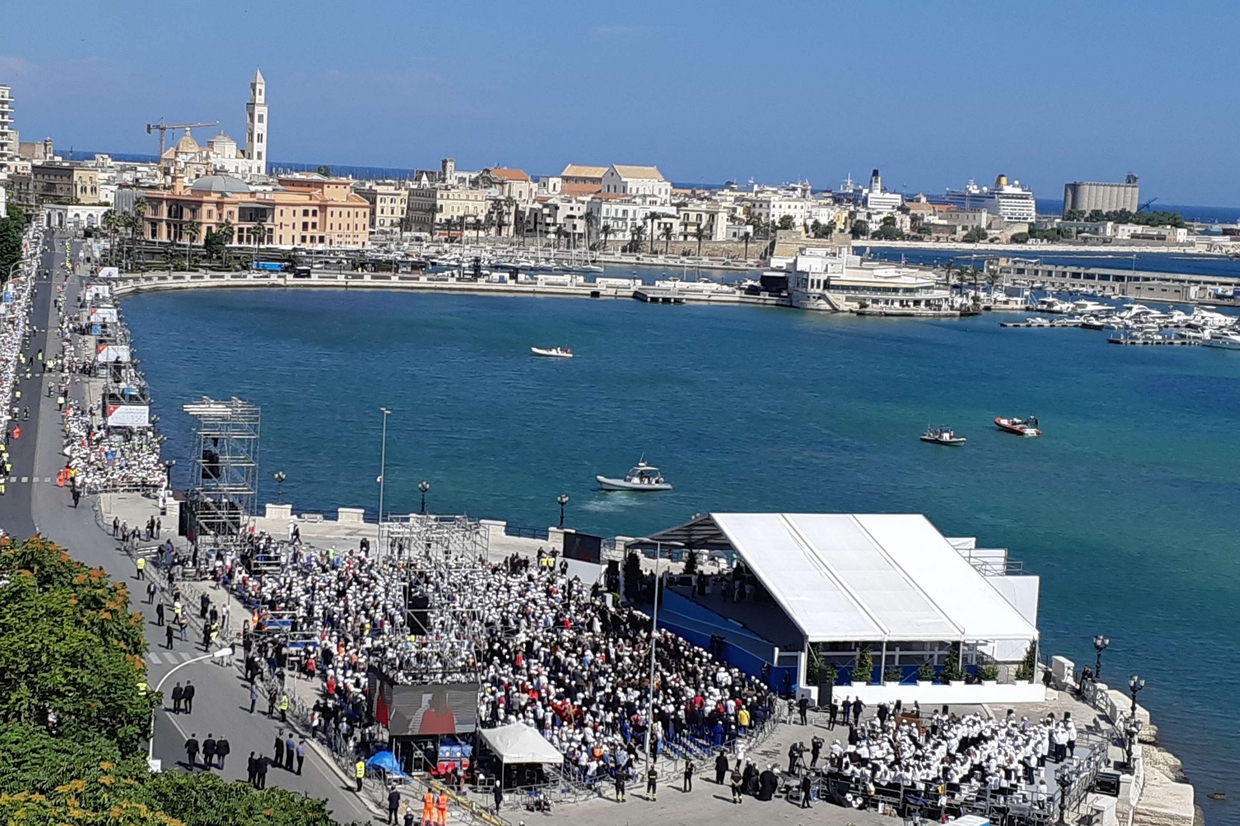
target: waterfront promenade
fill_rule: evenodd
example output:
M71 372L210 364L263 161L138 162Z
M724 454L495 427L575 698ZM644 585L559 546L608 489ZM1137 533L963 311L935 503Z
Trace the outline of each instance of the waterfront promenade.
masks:
M156 730L156 755L169 767L179 756L179 747L190 724L201 738L204 729L228 736L238 757L251 749L268 752L277 724L258 716L249 717L247 697L235 671L210 661L193 662L192 643L177 643L165 650L150 619L150 606L141 606L147 616L151 650L148 660L152 684L173 669L200 687L193 718L158 715ZM85 497L77 512L69 508L68 492L52 484L30 485L30 523L90 564L103 566L115 578L136 585L131 558L119 551L92 511L96 505L105 513L127 513L130 524L141 524L156 510L155 502L137 497ZM588 812L604 823L656 818L683 821L719 816L730 822L750 822L756 801L738 807L705 793L714 788L700 777L698 790L677 805L677 793L665 786L659 802L646 804L635 792L633 803L621 806L604 799L588 803L580 810L564 807L553 813L551 817L570 818L575 811ZM365 819L370 809L350 793L329 761L319 756L307 762L308 773L298 778L275 771L272 782L328 798L339 819ZM31 420L38 422L31 470L42 478L53 478L59 466L59 437L54 405L43 405ZM376 528L361 522L331 525L327 520L304 529L319 541L331 542L337 536L342 548ZM812 810L814 819L826 823L877 823L877 816L820 804ZM807 738L796 726L784 726L756 755L772 752L776 762L790 740ZM806 822L807 814L781 801L761 810L787 822ZM533 541L506 538L492 550L507 553L509 548L530 552ZM239 761L235 757L226 776L238 777ZM288 521L274 516L269 527L276 530ZM1074 716L1086 720L1089 712L1073 707ZM50 308L46 308L48 321L41 328L54 327ZM1042 710L1021 708L1020 713L1035 716ZM187 602L191 605L199 584L193 584ZM79 380L74 389L80 394L87 384ZM16 517L10 511L0 511L2 518ZM214 599L228 598L218 592ZM71 292L69 306L75 306Z
M62 546L83 563L104 569L113 579L128 584L132 608L145 616L149 651L147 659L148 681L153 687L175 669L175 676L163 688L166 698L173 681L192 680L197 690L193 715L173 715L166 710L156 715L154 756L169 771L185 758L182 745L189 734L226 736L232 744L232 756L221 774L228 779L245 780L246 757L250 751L270 754L278 722L248 715L248 692L239 672L209 659L194 661L203 654L200 633L192 633L188 642L175 641L171 650L164 646L164 629L156 624L154 605L145 602L142 582L137 580L134 562L100 526L95 517L95 496L83 496L79 507L73 509L69 489L56 486L54 479L63 465L61 420L54 399L30 392L31 421L23 423L23 436L10 447L17 482L9 484L7 494L0 499L0 523L11 536L21 537L38 533ZM343 822L368 820L372 815L327 761L312 752L300 776L273 769L268 783L327 799L334 816ZM32 338L31 349L48 351L47 330L57 325L54 305L50 302L51 283L40 282L33 322L38 331ZM62 283L65 261L62 236L43 254L42 267L55 273L55 283ZM68 280L68 308L76 307L77 278ZM75 376L70 393L80 394L86 381ZM157 507L148 499L148 511Z

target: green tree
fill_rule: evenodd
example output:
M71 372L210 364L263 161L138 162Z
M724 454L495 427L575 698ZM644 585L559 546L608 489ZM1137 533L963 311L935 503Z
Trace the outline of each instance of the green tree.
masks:
M926 660L918 669L918 680L925 682L933 682L935 675L935 668L932 660Z
M795 221L792 215L783 215L778 222L778 229L783 230L790 230L794 228Z
M605 253L606 251L609 240L614 231L610 223L604 223L600 229L600 234L602 237L602 248Z
M198 236L201 232L201 224L195 220L191 220L184 225L182 232L186 242L186 255L187 269L192 267L192 244L197 243Z
M962 649L960 643L953 643L950 648L947 660L939 675L940 682L955 681L960 681L965 679L966 673L962 663Z
M978 243L987 239L988 235L987 231L980 227L975 227L970 230L962 237L962 241L969 243Z
M692 574L697 573L699 568L698 563L698 556L697 551L690 549L685 551L685 560L683 570L683 574Z
M862 685L869 684L873 676L873 672L874 664L872 655L868 648L863 647L858 653L852 671L852 683L855 685Z
M333 172L331 167L328 165L320 165L316 167L316 174L320 175L324 177L332 177Z
M1009 242L1016 244L1024 244L1028 242L1030 235L1028 232L1017 232L1012 235Z
M694 236L697 241L697 257L700 259L702 255L702 246L706 233L705 228L699 225L694 232Z
M1014 675L1016 680L1031 680L1035 679L1036 668L1037 664L1037 651L1036 642L1031 642L1021 662L1018 666Z
M669 223L663 227L660 234L665 243L665 248L664 252L667 256L670 243L674 235L674 231L672 225Z
M869 225L867 221L861 220L857 220L852 223L851 233L854 239L866 238L869 234Z

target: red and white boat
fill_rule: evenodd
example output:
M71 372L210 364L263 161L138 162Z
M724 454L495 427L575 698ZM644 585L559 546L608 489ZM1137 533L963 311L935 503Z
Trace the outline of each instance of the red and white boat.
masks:
M1007 432L1028 437L1037 437L1043 433L1038 426L1038 418L1031 416L1026 419L1011 417L995 417L994 422L998 428Z

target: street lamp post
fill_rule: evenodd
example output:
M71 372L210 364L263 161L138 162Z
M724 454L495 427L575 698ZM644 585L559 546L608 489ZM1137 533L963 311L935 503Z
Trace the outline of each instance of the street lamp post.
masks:
M421 494L421 503L420 514L426 514L426 495L431 488L431 484L428 481L424 480L419 483L418 488Z
M1135 719L1137 708L1137 698L1140 691L1144 689L1146 681L1135 674L1129 679L1129 690L1131 697L1131 713Z
M274 480L277 482L278 488L277 504L282 504L282 486L286 479L287 478L285 472L281 470L274 473Z
M565 507L569 500L569 496L563 493L557 496L556 500L559 505L560 509L559 527L563 528L565 521Z
M381 450L381 467L378 479L379 485L379 499L377 529L376 553L382 553L382 527L385 484L386 444L387 419L391 412L385 407L380 408L383 415Z
M1102 672L1101 661L1103 651L1109 646L1111 641L1106 637L1102 635L1096 635L1092 641L1097 653L1095 673L1095 679L1100 679Z
M655 562L655 582L653 598L653 607L650 640L651 645L649 675L645 746L645 760L646 772L649 773L652 759L651 755L653 718L653 695L655 677L657 642L657 626L659 595L659 563L661 559L661 550L662 546L675 547L684 547L683 543L672 541L664 542L652 540L646 536L636 541L640 543L653 543L656 549Z

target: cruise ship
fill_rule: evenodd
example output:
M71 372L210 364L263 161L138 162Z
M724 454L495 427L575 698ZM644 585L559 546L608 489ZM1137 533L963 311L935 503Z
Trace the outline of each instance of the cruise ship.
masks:
M787 275L791 305L801 309L829 312L851 312L875 315L954 315L959 313L952 306L950 291L922 271L905 267L863 265L860 256L851 255L847 247L823 248L802 248L794 258L772 258L772 268Z
M1033 222L1036 217L1036 203L1033 191L1026 187L1021 186L1018 180L1008 181L1006 175L999 174L992 188L978 186L972 178L962 190L947 189L944 198L945 202L955 207L966 209L985 209L989 213L1000 217L1007 221L1020 222Z

